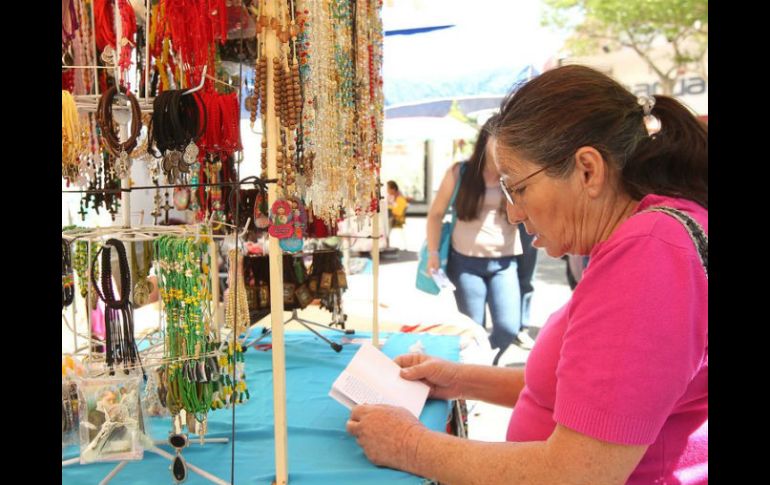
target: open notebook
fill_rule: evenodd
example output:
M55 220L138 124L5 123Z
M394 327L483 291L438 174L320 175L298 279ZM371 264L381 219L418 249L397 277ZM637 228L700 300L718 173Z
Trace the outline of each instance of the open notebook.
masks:
M347 366L332 385L329 395L349 409L358 404L386 404L403 407L409 411L418 419L425 404L429 391L429 386L419 381L407 381L399 376L401 368L395 362L370 343L364 343Z

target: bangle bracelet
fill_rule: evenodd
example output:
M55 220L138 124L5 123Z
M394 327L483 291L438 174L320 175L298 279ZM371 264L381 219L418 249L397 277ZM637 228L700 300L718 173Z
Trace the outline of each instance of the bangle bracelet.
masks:
M440 256L440 255L439 251L428 251L428 254L431 255Z

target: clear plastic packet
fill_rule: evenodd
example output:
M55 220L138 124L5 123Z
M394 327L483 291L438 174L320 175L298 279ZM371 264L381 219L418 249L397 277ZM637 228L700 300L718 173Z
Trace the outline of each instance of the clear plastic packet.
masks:
M172 416L166 406L166 398L167 392L165 384L165 369L161 367L148 372L148 378L142 393L142 409L144 416L155 417L167 417Z
M78 380L80 464L105 461L139 460L143 458L143 448L141 444L141 434L144 426L141 409L140 390L141 376L116 376L101 378L86 378Z
M62 448L74 444L78 444L79 438L78 431L79 421L78 417L79 413L77 387L74 381L63 379L62 382Z

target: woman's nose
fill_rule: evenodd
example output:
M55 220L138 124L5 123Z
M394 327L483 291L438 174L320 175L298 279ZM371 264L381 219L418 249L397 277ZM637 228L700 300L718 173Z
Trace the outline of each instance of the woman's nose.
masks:
M509 203L506 203L506 212L509 223L514 224L518 224L522 222L526 219L525 213L520 209L518 205L513 205Z

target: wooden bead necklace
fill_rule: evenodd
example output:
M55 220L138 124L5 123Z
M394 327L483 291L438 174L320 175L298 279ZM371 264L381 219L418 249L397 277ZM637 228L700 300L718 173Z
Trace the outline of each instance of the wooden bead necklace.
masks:
M137 145L137 141L141 128L141 111L138 101L131 91L124 87L119 89L113 86L101 96L97 108L97 120L104 146L112 156L117 157L117 163L115 170L117 178L124 178L128 176L130 168L130 159L129 155ZM131 107L131 132L129 138L122 144L117 137L118 127L114 123L112 111L112 104L119 91L126 97Z

